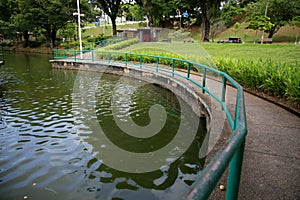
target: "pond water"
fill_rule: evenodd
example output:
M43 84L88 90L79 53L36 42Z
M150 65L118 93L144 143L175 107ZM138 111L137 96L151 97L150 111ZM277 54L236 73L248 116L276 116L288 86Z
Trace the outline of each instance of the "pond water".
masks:
M95 79L95 72L86 72L85 75L92 74L82 83L88 88L93 88L94 96L92 104L96 114L88 117L89 112L77 114L85 108L78 95L80 91L74 90L74 85L78 79L77 71L52 69L49 63L50 55L5 54L5 64L0 69L0 199L137 199L177 199L187 192L201 171L205 160L198 157L198 153L206 133L205 124L205 119L200 119L195 136L188 147L179 158L173 159L171 151L166 159L171 163L152 171L144 171L133 172L121 166L120 161L126 158L119 159L111 152L109 159L117 159L117 163L120 167L115 167L101 157L106 148L109 149L109 144L102 141L90 121L96 119L101 129L112 143L129 152L139 153L154 152L169 144L174 139L182 119L188 117L197 118L186 103L184 103L170 91L154 84L150 84L131 78L108 74L103 74L100 79ZM153 116L149 111L153 105L160 105L157 109L163 108L166 112L166 116L156 116L157 120L166 119L163 127L154 136L142 137L131 136L119 128L121 121L126 125L129 117L137 126L132 127L132 131L151 124ZM182 106L186 110L189 116L182 116ZM115 115L114 107L119 107ZM187 130L190 122L186 122ZM136 89L136 84L141 86ZM128 102L128 94L131 94Z

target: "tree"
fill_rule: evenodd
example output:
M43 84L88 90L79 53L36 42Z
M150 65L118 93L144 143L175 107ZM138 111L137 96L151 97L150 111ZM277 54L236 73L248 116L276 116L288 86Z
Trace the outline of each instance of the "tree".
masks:
M236 36L238 32L239 32L241 28L241 24L238 22L236 22L231 29L235 34L235 36Z
M56 34L58 30L66 25L69 20L74 20L73 14L76 10L76 2L73 0L17 0L18 4L18 13L14 17L14 22L18 29L22 31L25 37L27 44L28 42L28 31L33 31L36 29L42 29L46 30L46 37L50 43L51 47L55 47Z
M219 0L200 0L199 3L202 21L202 34L201 41L204 42L209 42L210 25L210 21L219 17L220 3L222 2Z
M149 21L150 26L156 25L163 21L163 16L169 17L170 16L182 15L186 11L192 15L193 15L193 18L200 16L202 23L202 36L201 41L209 41L210 25L210 21L219 16L219 13L221 0L172 0L168 1L160 0L136 0L135 2L145 9L145 12Z
M229 27L234 23L233 18L234 16L242 14L244 11L245 10L241 8L240 4L239 4L234 0L230 0L227 4L226 3L222 9L221 16L221 17L224 21L227 27Z
M121 5L121 9L124 13L125 16L127 20L131 20L140 21L145 19L143 18L146 14L144 10L140 5L136 4L128 4L130 3Z
M209 42L210 25L210 23L207 13L207 4L206 0L200 0L201 17L202 19L202 34L201 41L204 42Z
M28 32L32 32L39 33L45 31L45 35L47 39L50 43L51 47L55 47L56 35L58 30L65 27L68 22L75 22L76 18L72 14L77 11L76 4L76 0L0 0L0 20L4 19L7 23L7 27L15 27L16 31L22 32L25 39L25 45L28 45ZM90 16L91 9L90 9L87 1L81 1L81 11L87 15L85 16ZM6 10L4 15L2 11L6 9Z
M181 19L184 17L182 15L186 10L188 14L189 12L189 16L193 16L193 18L197 15L199 15L199 12L195 11L195 5L197 5L196 9L197 8L199 7L198 2L198 0L172 0L168 1L162 0L136 0L135 2L141 7L143 8L147 17L149 21L149 25L152 26L162 25L167 20L172 23L172 19L169 19L170 16L176 16L180 15ZM184 19L180 21L183 23Z
M25 47L29 45L29 36L28 32L33 31L33 29L37 26L36 22L38 21L34 20L32 20L36 17L35 15L37 11L36 10L36 9L31 7L31 5L33 2L34 1L17 0L17 10L17 14L13 15L12 17L13 21L19 32L23 33L23 36L25 40L25 44L24 45Z
M270 22L270 18L266 16L262 15L257 15L250 19L250 22L247 28L255 30L254 42L255 44L257 33L257 31L260 30L262 31L263 30L267 32L269 32L272 28L275 25Z
M260 0L254 3L250 3L248 6L248 12L249 18L252 18L258 15L264 15L267 10L267 16L270 17L270 22L275 25L270 29L268 37L272 38L275 33L283 26L289 21L293 19L295 16L299 16L300 14L300 5L299 0L288 0L290 1L282 0ZM268 5L267 9L266 9L266 5L268 1Z
M220 32L225 30L226 28L224 21L222 19L218 18L218 19L213 20L211 23L210 35L213 43L214 41L214 39L219 31L220 31Z
M163 15L168 16L173 12L174 16L175 14L176 8L173 8L174 4L172 4L172 1L154 0L136 0L136 3L143 8L146 14L148 20L149 26L153 26L157 25L161 23L163 19Z
M118 16L121 5L121 1L123 0L98 0L97 3L110 18L112 22L112 28L114 37L116 34L117 36L116 20L117 16Z
M76 29L75 23L70 22L66 24L66 26L62 28L58 31L58 35L63 38L67 39L71 39L75 38L76 34L77 33L73 30L77 30Z
M17 5L16 1L12 0L1 0L0 3L0 34L3 34L5 38L11 38L15 36L15 31L16 33L15 26L12 22L11 24L11 19L13 15L15 12Z

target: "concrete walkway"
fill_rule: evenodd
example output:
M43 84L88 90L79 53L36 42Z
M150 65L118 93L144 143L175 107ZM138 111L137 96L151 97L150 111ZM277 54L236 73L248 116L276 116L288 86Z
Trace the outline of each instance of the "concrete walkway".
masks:
M254 200L258 199L269 200L300 200L300 118L286 110L274 104L255 96L245 92L244 94L246 107L246 111L248 131L245 150L239 196L239 200ZM234 89L228 86L226 93L226 103L229 109L234 109L236 92ZM207 81L207 87L220 97L222 87L220 82L209 79ZM215 191L212 195L210 199L225 199L225 192ZM192 76L193 80L201 81L201 77ZM227 184L223 177L219 183Z
M300 199L300 118L280 107L249 94L245 92L245 97L248 131L248 135L246 140L246 144L241 182L239 199Z
M246 143L241 180L240 185L239 200L255 200L259 199L268 200L300 200L300 118L286 110L274 104L246 92L244 93L246 109L248 132ZM234 89L228 86L226 93L226 104L229 109L234 109L236 92ZM210 79L207 79L207 87L212 91L219 96L221 93L221 83ZM218 191L213 192L210 199L225 199L225 191L222 192ZM194 80L201 81L201 77L191 76ZM223 177L220 182L226 186L227 183Z

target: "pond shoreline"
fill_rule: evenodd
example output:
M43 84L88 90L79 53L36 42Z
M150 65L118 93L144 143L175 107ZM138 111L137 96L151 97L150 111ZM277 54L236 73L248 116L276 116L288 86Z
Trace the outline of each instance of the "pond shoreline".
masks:
M19 45L20 46L6 47L8 46L4 47L3 46L4 51L19 53L23 53L38 54L53 54L53 49L45 47L33 48L27 47L25 48Z
M299 105L296 103L294 103L286 99L283 99L269 95L260 91L259 91L244 87L244 91L270 102L281 107L290 112L300 117L300 105ZM28 48L30 47L25 48L19 45L20 46L8 47L4 47L4 51L7 51L17 53L36 54L53 54L53 49L45 47L33 48Z

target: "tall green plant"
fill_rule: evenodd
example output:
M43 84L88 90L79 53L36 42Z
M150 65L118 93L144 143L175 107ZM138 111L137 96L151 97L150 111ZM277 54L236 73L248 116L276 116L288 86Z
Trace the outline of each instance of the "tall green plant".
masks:
M277 63L270 60L264 61L261 60L256 62L249 60L226 58L215 58L214 60L218 69L228 74L238 82L244 86L249 88L256 89L274 96L282 98L286 98L296 102L300 103L300 69L297 64L298 63L293 64Z

